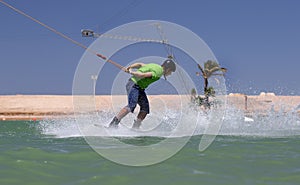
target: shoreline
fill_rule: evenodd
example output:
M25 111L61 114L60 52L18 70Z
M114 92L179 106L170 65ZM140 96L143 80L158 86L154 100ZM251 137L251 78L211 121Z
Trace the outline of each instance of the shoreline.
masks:
M75 98L75 102L73 102L73 95L0 95L0 120L4 121L7 120L24 120L33 121L47 119L53 119L65 117L74 117L74 114L81 110L74 110L73 104L80 104L81 107L83 102L89 105L90 111L98 111L111 110L115 111L126 104L127 100L127 95L113 95L79 96ZM254 113L259 113L263 114L270 110L287 112L294 109L298 106L300 106L300 96L277 96L273 94L250 95L238 94L230 94L226 96L227 102L227 106L233 107L238 110L243 111L246 115L250 115ZM152 103L160 108L165 106L175 108L178 106L178 95L149 95L150 107ZM300 110L298 110L299 116L300 114Z

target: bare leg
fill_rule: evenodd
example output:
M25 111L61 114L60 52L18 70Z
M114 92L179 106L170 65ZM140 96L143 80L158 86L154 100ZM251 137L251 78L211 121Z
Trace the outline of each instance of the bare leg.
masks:
M141 119L139 120L143 121L147 115L147 113L145 112L139 112L138 117L137 115L137 119Z
M147 113L145 112L139 112L139 113L136 120L135 120L133 125L132 128L137 129L141 126L141 122L144 120L147 115Z
M115 116L111 122L110 121L109 127L117 127L121 120L123 118L130 112L130 108L125 106L125 107L121 109L119 113L118 112L117 116Z
M130 111L130 108L129 108L125 106L125 107L121 109L119 113L118 113L116 117L117 117L118 120L120 120L126 116Z

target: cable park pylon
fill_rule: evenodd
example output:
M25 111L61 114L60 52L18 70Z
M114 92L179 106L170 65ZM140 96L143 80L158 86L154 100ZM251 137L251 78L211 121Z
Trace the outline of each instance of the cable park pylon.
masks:
M102 34L96 33L92 30L86 29L81 30L81 33L83 37L92 37L96 38L101 37L112 39L126 40L130 41L141 42L146 42L159 43L164 45L168 55L168 57L173 57L175 60L174 55L172 49L169 43L166 39L165 33L164 33L160 24L158 23L154 23L156 24L153 24L157 29L160 35L160 39L142 38L133 36L129 36L106 34ZM48 25L40 21L20 10L2 0L0 0L0 4L1 3L14 11L40 25L54 33L67 40L80 47L97 56L106 62L108 62L112 64L118 68L126 72L127 72L126 67L125 67L101 54L96 51L93 50L79 42L73 39L59 31Z
M9 4L2 0L0 0L0 4L1 3L7 7L29 19L56 34L78 46L93 54L97 56L106 62L108 62L112 64L121 70L125 72L127 72L125 67L116 62L109 59L105 56L93 50L79 42L62 33L50 26L38 20L22 11Z
M81 31L82 37L89 37L98 38L100 37L112 39L123 40L139 42L151 42L164 44L166 41L167 40L151 39L147 38L143 38L132 36L128 36L118 35L108 34L104 33L104 34L97 33L92 30L88 29L82 29Z

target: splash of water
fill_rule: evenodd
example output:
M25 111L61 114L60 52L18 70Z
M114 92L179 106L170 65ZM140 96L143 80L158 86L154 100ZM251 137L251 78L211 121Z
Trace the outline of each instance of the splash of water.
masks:
M133 130L131 128L133 121L136 116L136 114L129 115L123 119L118 129L108 129L104 128L111 120L115 113L108 111L104 111L82 116L82 120L84 120L78 128L78 124L74 118L69 118L50 120L44 120L40 122L38 126L42 133L47 136L51 136L60 138L69 137L76 137L91 136L107 136L107 132L111 136L129 137L145 136L166 137L171 137L170 134L176 129L178 129L178 121L180 118L181 112L177 110L168 109L165 113L161 114L157 112L152 113L145 119L141 128L142 132ZM300 105L290 111L286 112L284 108L278 111L271 109L264 114L257 112L252 113L251 118L254 121L250 121L245 120L245 112L230 106L227 107L222 126L218 135L268 137L286 137L300 135L300 117L299 113L300 109ZM198 118L197 127L193 135L202 135L210 123L209 120L209 113L199 111ZM179 128L181 129L175 137L184 137L186 133L184 127L189 128L189 120L184 120L185 126ZM195 116L193 113L191 116Z
M283 137L300 135L300 122L299 107L286 112L283 104L281 110L275 111L273 107L270 110L263 114L259 112L253 112L250 118L254 120L250 122L245 121L245 114L244 112L233 107L229 107L227 110L226 116L224 120L220 134L223 135L233 135L250 136L273 137Z

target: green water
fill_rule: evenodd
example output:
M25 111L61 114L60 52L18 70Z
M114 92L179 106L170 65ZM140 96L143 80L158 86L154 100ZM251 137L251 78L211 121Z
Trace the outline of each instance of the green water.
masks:
M263 185L267 184L282 185L300 185L300 136L293 136L282 138L274 138L243 136L218 136L211 146L203 152L198 152L198 146L201 136L193 136L186 146L179 152L169 159L161 163L155 165L143 167L132 167L120 165L112 162L102 157L91 149L82 137L59 138L43 135L37 126L40 123L26 122L5 122L0 122L0 185L9 185L13 184L20 185L41 185L45 184L58 185L73 185L90 184L111 185L115 184L130 185L157 185L164 184L181 185L186 184L209 185L220 184L225 185L256 184ZM146 137L142 138L138 138L138 143L144 142L145 144L153 142L160 139L152 137ZM132 142L135 142L133 137Z

